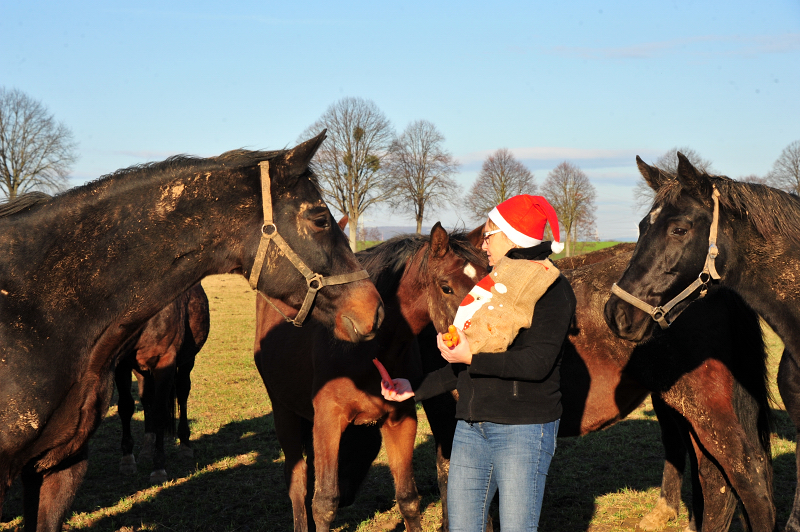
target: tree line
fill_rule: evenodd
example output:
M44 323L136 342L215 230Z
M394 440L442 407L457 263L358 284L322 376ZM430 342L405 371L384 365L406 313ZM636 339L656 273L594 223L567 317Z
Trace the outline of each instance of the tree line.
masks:
M316 155L314 163L323 193L334 208L349 217L350 227L356 228L367 210L379 204L412 216L420 233L424 221L443 208L459 209L466 220L480 223L494 206L517 194L538 194L548 198L559 218L566 255L570 255L575 241L596 239L596 190L584 172L572 162L564 161L549 172L541 187L537 185L534 174L506 148L500 148L487 156L476 179L463 196L453 177L459 172L459 163L444 146L445 136L428 120L415 120L398 135L390 122L373 101L349 96L333 103L297 140L304 141L326 129L328 138ZM17 90L0 87L0 190L8 200L31 190L60 191L66 187L68 174L77 157L77 144L70 129L55 119L42 103ZM800 139L785 148L766 176L747 175L740 180L768 185L800 195ZM689 146L668 150L654 165L672 174L677 170L677 151L683 152L697 169L712 173L712 164ZM634 188L634 208L639 211L652 205L653 193L641 179ZM357 230L350 230L350 245L356 250Z
M517 194L537 194L537 185L533 174L504 147L487 156L477 178L463 199L459 187L452 177L458 172L459 164L444 146L445 136L428 120L417 120L408 125L399 135L395 135L391 123L372 101L360 98L343 98L330 106L319 119L303 132L298 140L303 141L327 130L328 139L316 154L315 169L324 192L336 209L348 216L351 227L358 227L359 221L368 208L383 202L394 210L413 215L418 234L425 219L442 208L459 209L465 218L476 223L483 221L490 210L500 203ZM578 239L594 236L596 191L586 175L577 166L565 161L551 171L540 191L550 202L558 214L568 255L571 243ZM356 250L357 231L350 231L350 245Z

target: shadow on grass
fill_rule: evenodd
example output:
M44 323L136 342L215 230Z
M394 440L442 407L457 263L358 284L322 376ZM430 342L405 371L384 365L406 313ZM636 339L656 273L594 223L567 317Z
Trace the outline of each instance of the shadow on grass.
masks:
M292 510L283 478L283 464L270 415L225 424L218 432L194 439L195 459L182 458L173 444L168 446L168 472L175 482L152 490L148 480L150 464L142 463L135 478L119 475L119 418L107 419L91 442L90 469L73 506L77 514L106 509L106 514L91 519L72 518L69 529L118 530L276 531L292 529ZM561 438L549 473L541 523L542 529L570 532L606 529L591 526L599 497L627 491L642 492L642 504L653 506L655 498L645 492L659 487L664 458L657 421L633 419L622 422L606 430L578 438ZM340 510L332 528L354 532L361 524L395 507L392 475L385 465L375 463L364 481L353 505ZM416 446L414 463L415 474L424 510L438 501L433 437L429 437ZM779 526L785 523L790 511L795 482L794 453L785 453L776 457L774 482ZM380 523L373 521L364 530L403 530L402 522L396 509ZM16 518L22 510L18 489L6 502L4 523ZM776 412L778 435L785 439L794 438L794 430L784 412ZM684 503L690 502L688 479L684 483ZM134 494L137 498L128 502L123 500Z

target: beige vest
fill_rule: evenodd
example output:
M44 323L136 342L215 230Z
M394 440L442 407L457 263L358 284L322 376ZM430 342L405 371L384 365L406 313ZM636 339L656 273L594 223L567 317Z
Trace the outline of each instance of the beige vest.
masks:
M504 352L512 342L520 329L530 327L535 304L558 277L560 272L549 259L535 261L502 257L494 267L491 273L474 287L458 309L454 323L459 330L459 334L467 337L472 354L483 352Z

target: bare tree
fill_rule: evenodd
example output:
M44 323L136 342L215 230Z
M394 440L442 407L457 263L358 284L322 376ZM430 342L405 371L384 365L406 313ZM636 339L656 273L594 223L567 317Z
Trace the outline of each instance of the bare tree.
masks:
M459 194L459 187L451 177L458 170L458 164L449 152L443 148L444 137L430 121L419 120L410 124L393 143L386 165L390 178L386 183L389 188L389 203L394 209L413 213L416 223L416 233L421 233L424 215L448 204L452 204Z
M584 172L578 167L565 160L550 172L542 187L542 193L556 211L565 246L565 256L571 256L573 244L580 238L594 238L595 232L596 190Z
M66 187L69 170L77 158L75 151L77 147L71 131L62 123L58 123L42 104L16 89L8 90L0 86L0 178L0 188L10 201L18 195L35 189L57 191Z
M782 152L778 159L774 163L772 169L766 177L767 184L786 191L792 193L800 195L800 139L788 145Z
M390 122L372 101L361 98L348 97L340 100L331 105L320 118L301 135L301 139L308 139L327 129L327 139L315 156L315 170L320 179L321 189L339 211L349 216L349 238L351 249L356 251L357 231L360 216L371 206L384 200L387 194L385 184L387 175L382 163L395 136Z
M481 172L466 197L466 205L476 219L484 219L494 207L513 196L520 194L536 194L534 175L505 148L501 148L487 157L482 166Z
M677 152L680 152L687 157L694 167L706 173L711 172L712 162L702 158L694 149L685 146L670 149L657 159L653 165L662 170L673 175L677 173L678 163ZM641 212L651 207L655 198L655 193L643 179L639 179L636 184L633 192L634 198L634 212Z

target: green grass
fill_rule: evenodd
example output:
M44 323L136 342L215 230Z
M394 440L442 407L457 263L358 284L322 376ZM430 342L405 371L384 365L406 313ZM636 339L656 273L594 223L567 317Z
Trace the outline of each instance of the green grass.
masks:
M118 473L120 425L114 404L90 444L90 469L75 501L65 530L124 531L280 531L292 529L292 512L283 478L283 456L275 436L271 406L252 360L255 295L241 277L216 275L203 281L210 300L212 316L210 338L196 360L189 409L196 457L182 458L173 444L167 447L169 483L154 487L149 484L150 463L140 463L137 476L127 477ZM604 431L579 438L561 439L550 471L540 529L564 532L633 530L640 517L654 507L659 491L663 459L658 426L649 400L624 421ZM354 505L340 510L334 524L335 530L373 532L402 529L402 521L394 503L394 492L385 454L381 451ZM795 484L794 456L795 432L780 403L775 404L776 430L772 437L775 474L775 490L779 527L787 520ZM424 530L437 531L441 510L435 473L433 440L424 414L421 410L414 463L416 480L422 500ZM21 491L17 481L6 499L0 530L16 530L21 526ZM774 383L781 343L768 331L770 383ZM142 440L143 420L141 411L133 418L137 449ZM677 521L669 525L667 530L682 530L688 521L685 508ZM689 501L689 480L685 479L683 501ZM734 530L741 530L741 525L734 520Z
M598 242L592 241L587 242L577 242L572 244L571 256L574 256L587 253L619 244L619 241L602 241ZM551 260L556 260L566 256L566 251L561 251L563 252L550 256Z

